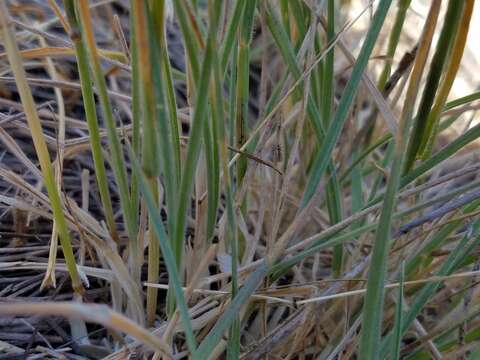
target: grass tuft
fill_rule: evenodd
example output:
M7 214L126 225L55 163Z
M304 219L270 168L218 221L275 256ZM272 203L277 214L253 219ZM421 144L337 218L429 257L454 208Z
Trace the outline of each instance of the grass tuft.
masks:
M0 297L0 351L10 357L97 359L143 358L162 359L382 359L477 358L480 333L478 294L480 222L480 166L476 164L479 133L478 51L470 40L475 24L475 0L451 1L389 0L370 1L236 0L24 1L0 1Z

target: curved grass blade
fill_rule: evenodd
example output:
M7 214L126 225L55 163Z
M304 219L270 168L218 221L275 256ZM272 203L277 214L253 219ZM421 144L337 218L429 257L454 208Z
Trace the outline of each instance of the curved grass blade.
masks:
M105 305L95 304L88 304L76 302L58 301L49 301L45 302L7 303L0 304L0 314L8 316L24 316L28 315L37 316L62 316L68 318L79 318L89 322L96 323L116 331L121 331L130 335L146 345L170 358L171 354L170 346L161 339L154 335L152 333L126 317L114 311Z
M17 87L25 113L37 155L39 160L45 186L47 190L55 222L57 228L65 259L72 282L72 286L75 292L83 295L84 289L78 273L72 247L70 234L63 210L61 198L56 185L50 157L43 133L40 120L37 112L33 97L27 82L26 75L19 53L19 50L11 31L9 27L9 13L5 2L0 2L0 22L4 43L11 69L14 75Z

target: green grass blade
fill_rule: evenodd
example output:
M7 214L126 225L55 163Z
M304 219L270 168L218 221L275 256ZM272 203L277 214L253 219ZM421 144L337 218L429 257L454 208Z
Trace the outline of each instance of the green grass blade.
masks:
M355 226L349 231L336 235L350 224L350 222L342 228L335 230L326 230L309 238L310 246L285 260L279 261L271 270L277 274L287 271L295 264L323 249L350 241L373 230L378 227L379 221L362 225L357 227ZM417 212L437 204L441 204L453 198L478 187L480 183L476 181L463 186L445 194L425 201L417 204L407 209L397 212L392 215L393 219L399 219ZM455 221L444 226L437 234L441 239L431 241L431 245L422 248L414 258L421 258L420 254L427 253L433 251L443 239L462 223L461 221ZM407 262L407 274L409 273L412 262ZM474 210L471 208L467 207L469 212ZM413 264L419 264L415 262Z
M449 223L442 227L437 233L432 236L431 240L424 244L411 259L407 262L406 267L406 272L407 276L412 274L423 262L425 265L425 256L432 253L436 249L437 249L444 244L448 237L456 231L464 222L457 220ZM475 211L477 205L473 203L465 207L462 212L464 214Z
M136 156L140 156L141 140L141 110L140 81L138 55L138 50L136 40L135 17L133 6L132 5L130 13L130 51L132 74L132 86L131 90L132 100L132 148ZM140 206L140 193L138 180L134 172L131 177L131 189L130 187L132 208L138 213Z
M175 171L170 174L173 178L173 183L179 183L181 175L180 136L179 121L177 111L177 104L173 78L173 71L170 62L167 45L166 34L166 1L156 1L151 3L151 10L153 26L148 30L156 35L156 42L155 46L159 48L162 72L160 77L164 86L163 92L165 95L167 106L169 124L170 124L169 134L172 144L171 149ZM173 233L173 228L169 230Z
M456 35L452 41L451 49L445 74L443 75L440 87L433 107L428 115L426 122L425 135L420 146L419 151L423 159L428 158L432 152L435 141L438 131L440 116L455 79L457 75L466 45L467 36L469 31L471 17L473 12L474 0L469 0L465 2L462 16L459 22L459 26Z
M248 100L250 92L250 50L256 5L256 0L245 2L238 30L238 50L234 54L235 56L232 61L236 66L235 110L231 112L236 115L234 119L235 125L235 148L241 149L248 136L249 125L249 104ZM243 237L235 227L235 223L233 219L235 215L233 204L234 200L232 194L226 194L227 198L227 216L229 224L229 228L233 230L229 237L229 244L231 259L232 285L232 300L237 296L238 287L237 264L240 256L239 249L239 241L245 242ZM239 357L240 349L240 326L241 320L238 313L230 326L227 348L227 359L235 359ZM241 155L236 164L236 187L240 188L246 172L247 166L247 156ZM246 199L242 199L240 210L245 210L247 205ZM227 168L223 171L230 171Z
M268 8L266 12L267 18L267 24L289 68L295 79L301 78L301 71L296 61L294 50L290 45L287 33L280 25L280 21L276 18L272 9ZM333 105L333 91L328 84L323 86L324 90L331 89L326 93L321 95L327 99L324 107L322 115L317 108L313 96L309 94L307 102L307 111L310 118L315 129L317 138L320 144L324 141L325 136L324 123L329 123ZM341 220L342 214L340 188L333 163L329 160L328 171L330 178L327 189L327 204L331 223L334 224ZM342 247L340 246L335 249L334 260L334 271L337 275L341 272L343 253ZM300 89L296 89L294 96L300 97L301 93ZM333 58L333 48L325 55ZM332 82L334 79L327 76L325 81ZM330 35L333 39L333 29L330 29ZM333 4L331 4L330 12L333 12ZM326 73L334 69L325 69ZM322 116L329 121L322 121ZM333 65L328 62L327 64Z
M405 171L409 171L413 166L421 145L429 135L426 133L427 127L427 118L434 100L437 89L448 54L451 44L454 39L460 18L461 13L465 2L463 1L450 0L443 26L440 36L438 40L436 50L430 65L430 71L427 78L423 95L419 107L412 132L412 137L408 146L405 164Z
M377 84L378 88L381 92L385 90L385 86L389 78L390 78L392 65L395 54L400 38L403 27L411 0L401 0L397 2L397 10L395 18L389 38L385 64L379 77ZM366 138L366 143L369 144L375 129L378 112L375 110L367 121L368 128L365 130Z
M402 177L401 188L407 185L436 166L452 156L457 152L480 137L480 124L473 127L463 134L456 139L451 142L427 160L423 162L414 169L409 172Z
M392 29L389 37L387 53L386 52L387 59L383 68L380 76L378 82L378 87L381 92L383 90L391 74L392 63L400 38L400 37L406 17L408 9L412 0L401 0L397 2L397 11Z
M396 135L393 161L391 166L378 227L376 231L375 238L367 284L367 291L364 302L363 309L362 327L360 340L359 355L361 359L379 359L378 349L380 342L382 327L384 296L385 291L384 286L387 267L387 262L390 246L392 217L396 201L396 197L400 184L401 176L410 127L412 122L415 102L430 46L431 39L438 16L440 1L432 3L412 72L398 130Z
M435 276L445 276L450 275L463 260L473 251L480 241L480 219L471 224L470 229L442 264ZM431 297L439 287L440 283L433 282L424 286L415 297L409 309L406 313L402 321L401 332L403 335L410 325L415 319ZM390 333L384 340L381 347L381 354L386 354L393 338ZM475 201L476 207L478 207L479 201Z
M322 118L325 128L328 128L330 124L333 111L335 85L334 72L334 59L335 53L333 47L325 56L323 67L323 75L321 81L321 104ZM327 43L331 43L335 38L335 2L332 0L328 0Z
M107 135L112 157L112 166L116 181L127 232L129 238L132 242L136 240L136 231L137 227L136 220L136 209L133 209L130 199L127 173L125 161L120 140L117 132L116 125L110 100L107 91L106 83L100 63L93 32L93 27L89 12L88 1L82 0L77 3L85 38L86 46L89 52L89 58L94 81L97 89L107 129ZM131 251L136 251L136 246L132 243Z
M306 12L304 1L296 0L289 0L288 4L290 8L286 15L295 21L289 23L295 26L295 37L299 40L304 39L307 31L310 20L310 12ZM299 42L296 47L300 46L300 41Z
M240 310L247 302L249 298L257 289L261 284L263 280L268 273L269 265L267 261L263 261L258 267L248 278L236 296L225 310L207 336L199 346L197 350L193 355L193 359L197 360L206 359L221 339L226 330L228 329L235 320Z
M250 60L249 49L252 35L254 15L256 4L256 0L246 2L239 30L240 33L239 38L238 47L237 68L236 97L235 101L236 105L235 132L235 147L239 149L243 146L245 141L248 136L248 118L249 110L248 106L249 88ZM236 175L238 184L241 184L246 171L247 163L247 156L241 155L238 160L236 165L237 173Z
M222 48L221 53L222 54L221 61L221 73L223 74L227 68L228 64L228 60L235 43L235 36L238 30L238 26L240 21L243 17L243 13L245 6L249 3L246 1L236 1L235 6L230 17L228 22L226 34L222 44Z
M186 52L187 54L186 58L190 66L194 80L197 80L199 77L200 66L199 61L199 57L200 51L198 39L191 24L188 19L189 19L187 8L185 1L174 1L173 3L175 11L176 16L182 32L185 45Z
M391 356L392 360L400 360L400 353L401 341L402 337L401 328L403 312L404 291L405 269L405 265L402 261L400 271L399 284L397 300L395 315L395 322L393 336L394 342L392 348Z
M434 160L429 159L407 174L402 179L402 187L407 186L407 178L409 184L415 178L420 176L431 168L437 165L448 157L447 154L451 153L450 157L457 151L480 136L480 133L474 132L465 137L466 133L458 138L459 142L454 144L456 140L452 142L452 147L441 149L445 152L441 156L434 161ZM340 182L344 182L352 169L374 151L392 139L392 134L386 134L381 138L364 150L340 176ZM480 91L448 102L445 106L444 112L480 99ZM444 130L451 125L451 122L459 118L454 116L451 121L447 119L440 124L439 128L439 132ZM420 171L421 167L423 170Z
M321 117L325 128L329 127L333 112L334 96L335 83L334 85L334 47L326 55L323 66L323 74L321 82ZM332 225L341 221L343 212L342 207L341 190L336 171L332 164L327 172L330 179L327 185L326 194L326 199L330 222ZM335 37L335 2L332 0L328 0L327 13L327 17L328 21L327 26L327 43L331 43ZM334 249L332 264L332 269L335 276L341 276L343 265L343 246L338 244Z
M140 123L143 130L141 140L141 158L143 170L148 179L148 184L158 207L158 185L157 178L160 174L160 161L158 161L159 145L158 137L159 129L156 122L157 103L155 103L154 84L152 73L152 64L158 64L153 54L154 48L152 48L150 38L152 33L148 26L150 18L146 8L146 4L133 0L131 4L133 22L135 30L135 47L137 64L138 68L136 73L139 86L138 91L133 93L140 107L138 114ZM152 283L159 283L160 256L159 241L154 231L149 230L148 235L148 257L147 282ZM147 287L146 316L148 325L152 326L155 321L158 296L158 289L151 287ZM149 229L153 228L153 222L151 216L148 217ZM168 152L163 154L168 157Z
M182 287L181 280L177 269L176 260L162 222L159 209L156 204L156 200L153 193L151 192L147 177L143 174L140 166L134 155L130 148L130 155L132 159L132 163L133 169L137 174L139 181L141 190L144 195L150 218L151 218L154 232L159 242L160 246L169 276L170 285L175 295L176 301L182 320L189 350L193 353L196 349L196 343L190 318Z
M346 86L338 106L334 117L325 137L325 141L322 145L315 158L302 199L302 208L311 200L326 169L334 147L339 137L344 124L348 116L350 108L358 88L361 78L382 26L389 8L391 4L391 0L383 0L379 4L371 25L365 39L349 80Z
M83 102L89 133L96 178L107 223L113 239L119 242L113 211L103 155L94 97L93 91L91 87L91 80L86 49L84 43L81 39L82 35L80 31L78 22L75 13L73 0L65 0L65 7L66 13L71 29L71 37L74 44L77 59L77 63L81 86Z
M207 174L207 213L206 238L209 242L213 238L214 234L217 217L217 210L219 202L220 192L220 174L217 130L214 123L220 121L217 114L212 111L211 117L212 121L205 122L204 128L205 150Z
M177 265L181 263L183 247L184 233L186 224L187 210L190 204L191 191L198 158L200 153L200 148L202 136L202 132L208 113L208 96L205 96L208 92L212 72L213 56L216 46L216 40L219 17L222 3L219 1L214 1L210 26L207 41L206 49L203 61L196 96L195 107L193 115L186 158L182 174L179 193L178 206L173 244L173 248Z
M232 272L231 291L232 300L238 293L238 276L237 271L238 247L238 243L235 211L234 206L234 200L231 171L228 167L229 156L228 149L229 139L226 131L225 124L221 119L224 112L221 78L222 71L218 66L214 66L214 84L211 104L214 129L217 135L214 140L218 142L218 147L220 151L220 157L224 182L224 191L227 215L226 238L227 244L230 244L230 254L232 261L231 274ZM240 320L238 316L231 325L227 346L227 356L230 358L238 358L240 350ZM215 64L218 65L218 59L215 54L214 59Z
M476 100L480 100L480 91L478 91L473 93L455 100L453 100L447 103L444 109L444 111L450 110L456 107L467 104Z

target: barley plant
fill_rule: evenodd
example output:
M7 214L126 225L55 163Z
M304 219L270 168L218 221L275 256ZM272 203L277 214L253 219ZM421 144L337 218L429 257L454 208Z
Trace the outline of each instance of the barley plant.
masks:
M437 359L480 359L480 166L478 162L480 58L474 0L106 0L0 0L0 359Z

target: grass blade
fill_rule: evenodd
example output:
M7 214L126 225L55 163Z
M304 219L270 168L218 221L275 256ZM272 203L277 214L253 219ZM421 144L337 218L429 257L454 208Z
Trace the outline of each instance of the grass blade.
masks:
M126 317L112 310L107 306L103 305L89 304L84 304L77 302L33 302L29 303L4 303L0 304L0 314L8 316L22 315L45 316L61 316L69 318L80 318L87 321L99 324L116 331L123 331L149 346L153 349L169 357L171 356L171 351L169 346L159 338Z
M311 200L326 169L334 147L339 137L344 124L346 120L355 95L358 89L361 78L382 26L389 8L391 4L391 0L382 0L379 4L376 12L353 70L350 78L346 86L331 125L326 133L325 140L317 154L312 165L312 171L309 177L302 199L302 208Z
M206 359L218 343L227 329L235 320L240 310L248 300L251 294L254 293L261 284L263 280L268 273L269 266L267 261L264 261L248 278L236 296L223 313L207 336L199 346L197 350L193 355L194 360Z
M392 348L391 356L392 360L400 360L400 353L401 341L402 337L401 328L403 312L404 289L405 273L405 269L404 262L402 262L400 271L399 284L398 294L396 308L395 317L394 336L393 334L394 342Z
M392 217L400 182L403 163L405 158L405 150L412 120L416 96L419 89L421 77L425 66L440 7L441 1L434 1L431 6L415 61L410 80L399 126L395 141L395 148L393 161L391 167L381 213L375 239L367 285L367 290L363 310L363 317L359 353L361 359L379 359L378 350L382 327L384 292L384 288L387 259L390 245Z
M169 280L174 293L183 324L189 350L193 353L196 348L196 343L188 311L188 308L184 296L182 285L178 271L175 257L163 225L159 210L156 204L156 200L150 189L147 178L143 173L132 151L130 151L133 167L138 176L148 209L152 222L154 232L159 242L160 246L169 275Z
M333 112L335 83L334 85L334 47L327 54L324 61L323 72L321 87L321 98L322 120L326 128L330 127L330 123ZM327 185L326 194L326 199L330 222L332 225L341 221L342 217L342 206L341 191L336 170L332 164L326 174L330 179ZM333 43L335 36L335 2L332 0L328 0L327 10L328 14L327 33L327 43ZM332 270L336 276L341 276L343 265L343 245L339 245L334 248L332 264Z
M72 282L72 286L75 292L83 295L84 289L82 283L79 277L74 256L71 242L71 238L63 211L62 202L57 188L48 150L44 137L35 104L29 87L27 81L25 71L19 53L18 47L12 34L9 28L9 13L5 2L0 2L0 20L4 44L12 71L15 77L17 87L25 112L29 128L31 132L35 150L39 160L45 186L47 190L54 218L57 228L65 259Z
M113 239L119 242L113 211L103 155L97 116L93 91L91 85L91 80L86 49L82 37L75 11L73 0L65 0L65 6L67 17L71 30L70 36L74 44L76 54L78 70L81 84L83 101L88 128L89 132L96 177L102 203L107 223Z
M434 100L437 88L442 74L442 70L446 61L451 44L454 39L461 16L461 12L464 6L465 2L461 1L450 0L443 26L440 36L438 40L437 47L430 66L430 71L427 78L425 88L419 107L412 132L412 137L408 145L407 154L405 164L405 171L409 171L412 168L417 157L422 143L427 141L425 137L429 136L426 132L427 122L427 118Z
M473 250L478 244L480 240L479 232L480 228L480 221L477 220L469 226L469 229L462 239L444 262L436 274L436 276L446 276L452 274L458 265L464 260L466 256L470 255ZM403 318L401 328L401 334L405 333L405 332L418 315L430 298L441 285L438 283L429 283L423 287L415 297L414 302L410 305L410 309L408 310ZM393 339L390 333L384 340L382 344L380 354L387 354L389 346ZM477 200L473 205L478 208L479 202Z
M459 28L453 41L450 57L446 72L443 77L434 105L427 118L426 123L425 135L420 146L419 152L424 160L431 155L438 129L441 109L443 109L459 68L466 44L467 37L470 25L470 21L473 13L474 0L467 0L465 4L462 16L459 22Z
M110 100L108 96L106 84L100 63L98 53L95 42L91 18L89 12L88 1L82 0L77 3L85 38L86 46L88 48L90 64L92 69L93 78L97 88L107 130L107 134L112 157L112 166L117 184L124 219L128 236L132 243L136 238L136 209L133 209L130 199L130 195L126 167L121 144L117 133L115 121ZM136 255L136 245L132 244L131 249L132 253ZM134 255L135 258L139 257Z
M207 93L210 82L210 77L212 70L212 60L216 45L217 30L221 6L221 1L214 1L213 5L211 21L209 29L206 47L196 95L195 107L192 121L186 158L182 173L179 194L178 207L176 219L175 231L173 239L173 248L177 264L177 266L180 266L182 255L184 234L186 223L187 209L190 203L191 190L193 185L193 180L199 155L202 136L200 135L207 117L208 101ZM185 11L182 7L180 11Z

